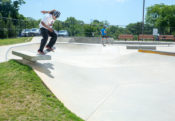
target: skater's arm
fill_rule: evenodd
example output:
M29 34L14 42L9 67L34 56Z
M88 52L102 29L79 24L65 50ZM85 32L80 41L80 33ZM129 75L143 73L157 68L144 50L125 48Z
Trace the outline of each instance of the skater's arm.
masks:
M107 31L105 29L104 33L107 34Z
M41 24L51 32L53 32L53 29L51 28L42 21Z
M41 13L46 14L44 13L49 13L49 14L54 12L55 10L56 12L55 8L54 10L48 11L41 11Z

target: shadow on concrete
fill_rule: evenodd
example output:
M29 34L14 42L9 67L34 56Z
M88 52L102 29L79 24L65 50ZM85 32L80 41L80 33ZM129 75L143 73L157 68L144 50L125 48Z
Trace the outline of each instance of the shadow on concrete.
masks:
M51 73L50 69L53 70L54 70L53 65L54 64L48 63L43 63L43 64L36 62L38 63L33 64L36 66L32 66L33 69L38 71L42 73L43 73L51 78L55 78L54 77Z
M54 64L48 63L42 63L36 62L32 62L25 60L16 60L19 62L23 64L25 64L31 67L35 70L44 74L51 78L54 78L54 76L52 75L50 70L54 70L53 65Z

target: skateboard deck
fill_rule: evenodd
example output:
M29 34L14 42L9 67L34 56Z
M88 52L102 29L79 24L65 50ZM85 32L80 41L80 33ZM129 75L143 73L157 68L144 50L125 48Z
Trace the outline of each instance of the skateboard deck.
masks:
M45 55L46 54L50 52L54 52L56 48L56 47L51 48L54 50L50 50L48 49L44 50Z

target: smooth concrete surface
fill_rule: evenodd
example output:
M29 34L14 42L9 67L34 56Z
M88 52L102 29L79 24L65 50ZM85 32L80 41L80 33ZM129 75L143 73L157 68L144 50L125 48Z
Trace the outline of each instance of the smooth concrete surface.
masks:
M65 43L57 43L55 52L49 52L53 60L47 60L39 61L36 63L32 63L24 60L23 63L30 65L41 78L48 87L56 96L59 99L63 102L66 107L79 116L87 121L175 121L175 78L174 74L175 70L175 57L143 53L138 53L137 50L127 50L125 45L121 46L115 45L108 45L105 47L99 44L87 44ZM30 45L11 49L14 50L30 50L34 51L38 48L39 44ZM158 46L158 50L166 51L168 47L170 51L175 50L175 46L167 47L169 46ZM16 57L8 53L8 59L14 58Z
M157 50L160 51L171 52L175 52L175 45L170 45L172 46L157 46Z

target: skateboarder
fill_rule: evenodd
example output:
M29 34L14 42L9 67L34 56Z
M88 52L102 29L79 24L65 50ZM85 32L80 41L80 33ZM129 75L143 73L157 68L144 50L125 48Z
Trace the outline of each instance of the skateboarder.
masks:
M107 43L107 35L106 26L104 26L101 30L102 42L103 46L105 46L105 44L104 40L105 38Z
M59 18L59 17L61 13L59 11L53 10L51 11L40 11L44 14L48 14L41 20L40 24L39 24L42 37L43 37L40 44L40 49L39 47L38 53L44 55L45 53L44 54L43 50L45 46L45 44L47 49L51 51L53 51L53 48L52 48L55 43L57 39L57 35L52 28L53 25L56 19ZM49 42L49 43L46 45L47 41L48 40L48 36L51 36L51 38Z

